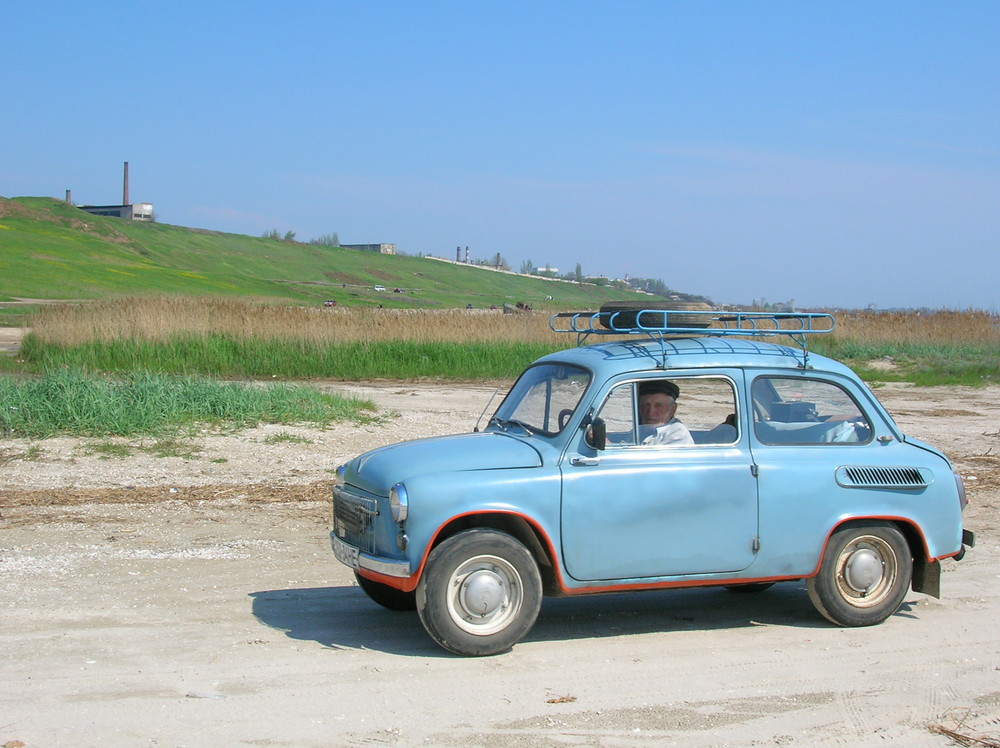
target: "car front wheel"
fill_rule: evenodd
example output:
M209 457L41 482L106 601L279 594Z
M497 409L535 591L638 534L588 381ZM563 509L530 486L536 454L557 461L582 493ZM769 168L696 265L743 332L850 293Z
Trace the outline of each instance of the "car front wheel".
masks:
M898 610L909 588L912 574L912 559L908 545L898 529L888 523L873 523L868 525L847 527L834 533L829 540L817 575L807 580L807 588L810 599L818 611L836 625L855 627L879 624Z
M433 639L445 649L460 655L485 656L506 651L525 636L534 624L540 609L542 594L542 582L536 561L524 545L508 534L494 530L478 528L462 532L445 540L431 552L416 591L416 605L422 623Z
M384 584L366 578L355 572L355 577L358 584L371 600L390 610L397 611L411 611L416 608L414 591L404 592Z

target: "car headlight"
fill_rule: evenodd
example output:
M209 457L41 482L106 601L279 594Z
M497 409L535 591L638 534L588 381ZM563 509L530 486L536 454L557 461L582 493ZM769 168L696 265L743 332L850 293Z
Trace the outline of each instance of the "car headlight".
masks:
M345 476L347 467L346 463L337 467L335 471L333 482L335 487L344 485L345 481Z
M392 517L395 522L400 523L404 522L407 516L408 510L408 499L405 487L402 483L397 483L389 490L389 503Z

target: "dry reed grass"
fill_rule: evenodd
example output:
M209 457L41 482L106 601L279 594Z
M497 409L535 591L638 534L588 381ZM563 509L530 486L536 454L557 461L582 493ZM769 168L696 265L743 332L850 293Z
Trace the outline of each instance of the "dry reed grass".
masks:
M78 304L61 304L41 309L31 321L32 331L42 342L70 346L97 341L128 340L166 341L181 336L225 335L240 340L298 340L315 344L386 341L439 342L471 342L498 341L566 344L566 336L549 330L549 313L537 312L507 315L498 310L441 310L326 308L270 305L243 300L172 297L140 297ZM892 312L836 312L836 328L830 338L861 343L923 344L1000 344L1000 324L993 314L976 311Z
M182 336L224 335L239 340L298 340L313 344L333 344L353 342L402 341L420 342L526 341L564 343L566 338L548 329L548 313L503 314L501 310L440 310L327 308L269 305L241 300L147 297L55 306L42 309L31 321L31 332L45 343L67 346L118 340L144 340L163 342Z
M835 314L836 328L830 337L864 343L973 345L990 344L1000 344L1000 321L995 316L983 311L944 311L926 312L879 312L875 311L841 312Z

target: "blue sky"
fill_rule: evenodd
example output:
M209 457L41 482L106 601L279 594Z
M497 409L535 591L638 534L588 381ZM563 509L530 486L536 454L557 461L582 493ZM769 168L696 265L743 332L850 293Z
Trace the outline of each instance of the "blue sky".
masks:
M130 198L152 203L161 222L256 235L274 228L305 240L336 232L345 243L392 242L402 251L453 257L457 245L484 259L499 253L517 270L524 261L595 274L662 278L671 288L728 303L796 299L800 305L999 309L1000 234L1000 2L673 2L663 1L576 2L265 2L59 3L7 2L3 13L0 196L71 195L77 203L115 203L121 200L122 161L130 163Z

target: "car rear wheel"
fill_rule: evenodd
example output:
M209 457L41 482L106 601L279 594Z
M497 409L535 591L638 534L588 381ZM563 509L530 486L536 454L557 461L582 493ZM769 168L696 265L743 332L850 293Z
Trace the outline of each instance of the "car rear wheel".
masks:
M912 559L908 545L898 529L888 523L873 523L868 525L847 527L834 533L829 540L817 575L807 580L807 588L810 599L818 611L831 622L843 626L866 626L880 623L898 610L909 588L912 574Z
M485 656L506 651L525 636L534 624L541 606L542 584L537 564L525 546L508 534L490 529L471 529L448 538L431 552L416 591L416 605L422 623L433 639L446 650L462 655Z
M366 578L355 572L356 581L361 588L373 601L390 610L399 611L411 611L416 608L415 595L413 591L405 592L389 586Z

